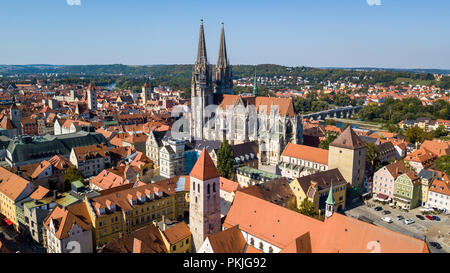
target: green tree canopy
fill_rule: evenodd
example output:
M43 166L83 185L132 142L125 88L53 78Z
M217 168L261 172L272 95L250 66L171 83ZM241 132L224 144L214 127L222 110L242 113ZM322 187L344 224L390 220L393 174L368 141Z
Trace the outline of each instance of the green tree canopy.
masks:
M84 181L82 174L79 171L75 166L70 166L66 171L64 175L65 186L66 190L69 188L70 188L70 183L76 181L81 180L79 181Z
M380 163L378 158L379 154L379 150L377 145L373 143L367 143L366 157L366 161L367 165L371 168L372 171L375 171L376 168L379 167Z
M233 158L234 160L233 152L227 140L225 140L220 146L217 153L217 167L219 172L221 176L225 178L230 179L232 178L233 170Z
M304 215L311 217L316 217L317 215L312 202L308 200L309 199L305 197L301 202L300 205L298 212Z
M331 133L328 133L326 139L320 142L319 144L319 148L329 150L329 146L338 136L338 134L333 132L329 132Z
M405 135L407 139L408 142L414 143L418 142L421 143L425 140L430 140L434 138L434 133L432 132L427 132L417 126L412 126L414 127L411 127L406 130Z
M450 155L444 155L435 160L434 164L435 166L438 170L447 174L450 175Z

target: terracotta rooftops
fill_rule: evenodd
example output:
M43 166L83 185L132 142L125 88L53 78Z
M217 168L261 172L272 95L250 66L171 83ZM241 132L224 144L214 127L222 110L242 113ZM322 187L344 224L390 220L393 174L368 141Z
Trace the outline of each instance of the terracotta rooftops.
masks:
M175 244L184 239L192 235L191 234L191 233L188 226L183 222L180 222L176 224L167 228L167 229L163 231L170 244Z
M220 177L220 190L222 190L230 193L235 191L239 189L240 188L239 183L236 182L225 178L224 177Z
M44 198L49 192L50 191L46 188L41 186L38 186L38 187L29 197L35 200L40 200Z
M366 146L365 144L360 138L353 130L350 126L345 129L343 133L334 140L330 145L331 146L355 150L353 149L358 149Z
M191 176L200 180L205 181L214 178L220 177L220 175L215 165L208 152L204 149L203 150L193 168L190 174L190 176Z
M291 143L288 143L282 154L282 156L292 157L294 158L306 160L312 162L314 162L325 165L328 165L328 150L318 148L309 146Z
M68 237L69 233L75 224L81 228L85 231L91 229L89 217L85 203L81 202L73 205L67 208L55 207L44 222L44 226L50 231L50 224L52 221L55 229L55 236L59 239L63 239Z
M235 226L220 232L208 236L208 239L215 254L216 253L243 253L246 246L246 242L243 235L240 231L238 226Z
M431 191L439 193L445 195L450 196L450 184L448 180L434 180L431 185L429 189Z
M1 192L10 199L15 201L22 193L26 188L30 186L31 182L30 182L19 176L7 170L2 167L0 167L0 192Z
M336 213L323 222L242 192L238 191L223 224L223 228L230 228L239 225L239 229L282 249L291 248L291 252L297 252L297 242L292 246L294 240L308 233L312 253L329 253L333 252L356 253L368 253L373 251L375 245L381 253L429 253L426 242L367 223ZM308 235L298 242L306 251Z

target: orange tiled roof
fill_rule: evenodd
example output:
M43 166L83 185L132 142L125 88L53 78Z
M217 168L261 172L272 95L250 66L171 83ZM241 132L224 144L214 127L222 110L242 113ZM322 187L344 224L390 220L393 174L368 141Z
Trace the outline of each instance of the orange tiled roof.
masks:
M449 155L450 153L450 145L448 141L436 140L426 140L421 144L421 149L424 149L434 154L438 157L445 155Z
M55 236L59 239L63 239L68 237L70 231L75 223L84 230L90 230L91 228L89 221L89 215L85 203L81 202L73 205L67 208L57 207L54 208L44 223L44 225L49 231L50 227L50 222L52 219L55 226Z
M7 170L2 167L0 167L0 192L1 192L10 199L15 201L22 193L26 188L30 186L31 182L30 182L19 176Z
M180 222L170 227L165 230L164 233L166 236L170 244L175 244L182 240L183 240L188 237L191 236L191 233L188 226L183 222Z
M431 191L439 193L445 195L450 196L450 184L448 180L434 180L429 189Z
M220 177L220 190L223 190L230 193L233 192L234 192L240 188L239 182L238 184L237 182L224 178L225 177Z
M193 177L203 181L208 180L214 178L220 177L220 175L214 163L208 153L204 148L201 154L189 175Z
M294 240L305 234L309 233L311 252L316 253L343 252L348 253L370 253L373 249L372 245L379 244L381 253L416 253L429 252L426 243L420 240L360 221L356 219L335 213L323 222L288 209L271 203L259 198L238 191L223 225L226 229L238 225L240 230L244 231L282 249L288 248Z
M41 186L38 186L38 187L29 197L35 200L39 200L45 197L49 192L50 191L46 188Z
M297 144L289 143L286 147L282 154L282 156L292 157L305 160L312 162L316 162L324 165L328 165L328 155L329 151L327 150L309 146Z

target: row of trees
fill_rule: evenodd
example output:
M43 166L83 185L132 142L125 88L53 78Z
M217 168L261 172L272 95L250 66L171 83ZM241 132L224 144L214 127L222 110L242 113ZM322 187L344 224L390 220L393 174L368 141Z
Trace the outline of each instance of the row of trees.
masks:
M424 106L418 98L408 98L400 100L396 100L392 98L388 98L382 105L374 104L370 104L363 108L357 115L364 121L373 121L388 124L397 124L401 121L406 119L409 120L414 120L420 117L429 117L433 119L443 119L447 120L450 119L450 103L440 99L431 105Z

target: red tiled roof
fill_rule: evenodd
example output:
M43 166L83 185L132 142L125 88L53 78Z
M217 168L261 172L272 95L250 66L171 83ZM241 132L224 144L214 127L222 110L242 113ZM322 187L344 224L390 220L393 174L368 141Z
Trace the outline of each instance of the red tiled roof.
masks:
M216 167L207 150L203 149L203 150L201 154L193 168L190 174L190 176L191 176L200 180L205 181L214 178L220 177L220 175Z
M327 150L309 146L297 144L289 143L286 147L282 154L282 156L293 157L299 159L307 160L307 161L319 163L324 165L328 165L328 155L329 151Z

